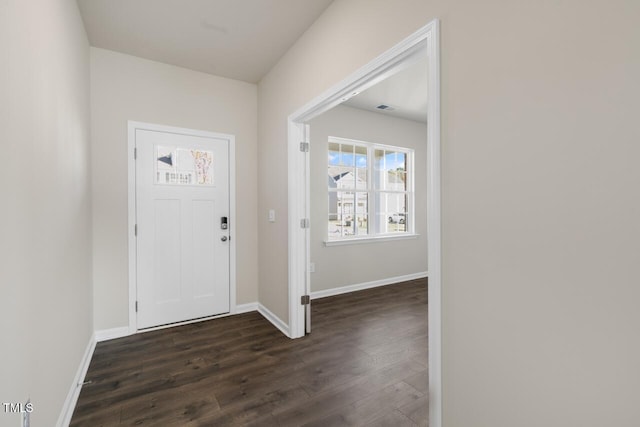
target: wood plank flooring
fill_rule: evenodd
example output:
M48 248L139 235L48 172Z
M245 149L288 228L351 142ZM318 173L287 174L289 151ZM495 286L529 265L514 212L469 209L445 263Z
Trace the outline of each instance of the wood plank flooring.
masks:
M427 375L427 280L420 279L412 281L312 301L312 334L294 341L286 337L259 314L255 312L146 333L100 343L96 347L81 393L70 426L325 426L426 426L428 413Z

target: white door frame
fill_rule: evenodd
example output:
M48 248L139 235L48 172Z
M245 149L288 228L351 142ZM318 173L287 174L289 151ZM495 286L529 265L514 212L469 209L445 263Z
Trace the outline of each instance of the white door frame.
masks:
M289 227L288 231L289 301L289 329L291 338L299 338L305 334L305 309L300 303L301 297L309 291L309 228L301 228L301 220L308 218L310 210L308 154L300 152L300 142L308 142L309 129L306 122L339 104L355 94L377 83L392 74L404 63L411 60L426 50L428 57L428 115L427 164L428 178L427 193L428 286L429 404L429 426L441 427L442 407L441 364L441 219L440 142L440 67L439 20L435 19L342 81L289 116L288 121L288 177Z
M235 135L226 134L132 121L128 121L128 254L129 266L128 270L129 278L129 334L138 333L136 308L137 294L137 260L136 256L137 250L137 242L135 234L136 214L136 204L135 143L136 130L147 130L209 138L226 139L229 143L229 233L230 237L229 244L230 255L229 262L229 278L230 282L229 297L229 313L154 328L144 329L147 331L225 316L237 313L236 299L236 199L235 195L236 187Z

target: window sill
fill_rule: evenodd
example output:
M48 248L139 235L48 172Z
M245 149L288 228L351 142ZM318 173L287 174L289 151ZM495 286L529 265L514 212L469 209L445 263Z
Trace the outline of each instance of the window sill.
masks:
M358 244L379 243L400 240L416 239L421 235L417 234L403 234L401 235L387 235L372 237L367 237L344 239L340 240L324 241L324 245L328 247L331 246L337 246Z

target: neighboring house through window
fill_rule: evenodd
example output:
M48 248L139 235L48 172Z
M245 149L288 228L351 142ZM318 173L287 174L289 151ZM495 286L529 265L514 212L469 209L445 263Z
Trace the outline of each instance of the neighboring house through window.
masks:
M413 233L413 206L414 202L413 181L413 150L405 148L334 137L329 137L328 152L328 200L329 204L328 227L328 241L394 236Z

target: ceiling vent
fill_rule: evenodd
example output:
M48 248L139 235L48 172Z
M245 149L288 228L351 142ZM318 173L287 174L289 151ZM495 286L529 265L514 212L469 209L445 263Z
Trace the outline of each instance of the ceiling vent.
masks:
M381 104L376 107L376 108L380 110L390 111L394 111L396 109L393 107L385 104Z

